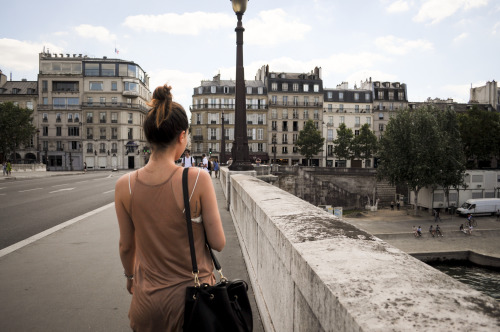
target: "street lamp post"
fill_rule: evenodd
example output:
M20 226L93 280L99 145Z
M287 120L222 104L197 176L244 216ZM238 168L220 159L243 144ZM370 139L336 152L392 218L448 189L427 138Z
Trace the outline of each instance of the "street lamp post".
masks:
M243 57L243 34L244 30L241 19L246 9L248 0L231 0L233 9L236 14L238 21L237 26L235 30L237 39L236 70L235 108L235 139L232 148L232 154L233 162L230 166L229 169L233 171L248 171L254 169L250 161L249 156L246 116L246 102Z
M221 127L222 125L221 132L222 130L221 143L221 152L220 156L221 160L219 161L221 164L225 162L225 138L224 121L225 121L224 116L224 110L222 110L222 122Z

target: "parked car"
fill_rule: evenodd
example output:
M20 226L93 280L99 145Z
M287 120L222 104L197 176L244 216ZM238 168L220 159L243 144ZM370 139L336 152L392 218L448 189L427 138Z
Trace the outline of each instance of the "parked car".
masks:
M500 210L500 199L496 198L484 198L482 199L470 199L465 202L461 207L456 210L457 214L462 215L466 215L470 214L475 215L494 215L499 208Z

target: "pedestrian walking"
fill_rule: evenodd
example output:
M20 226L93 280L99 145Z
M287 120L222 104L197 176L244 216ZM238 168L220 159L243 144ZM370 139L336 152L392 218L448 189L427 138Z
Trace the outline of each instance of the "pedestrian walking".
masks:
M396 203L397 208L398 212L400 209L400 202L398 199Z
M202 168L209 173L208 164L208 160L206 156L206 154L202 154Z
M87 169L87 165L85 161L83 165L84 165L84 173L86 173Z
M434 210L434 214L435 218L434 221L437 222L438 220L441 221L440 217L440 213L438 209L436 209Z
M6 166L7 177L8 176L10 176L12 171L12 166L10 160L8 160Z
M417 229L417 233L420 238L422 235L422 230L420 224Z
M394 201L391 201L390 206L392 211L393 209L394 211Z
M429 233L433 236L431 237L435 237L434 228L433 230L433 225L430 225L429 229Z
M186 168L186 167L190 167L194 166L194 161L192 156L190 156L190 150L188 149L186 149L184 153L184 157L182 159L182 166Z
M220 167L218 162L216 161L218 160L214 160L213 164L214 164L215 179L216 178L218 178L219 177Z
M6 176L7 174L6 166L6 162L3 162L2 166L3 172L3 176Z
M186 290L194 282L190 252L190 245L186 223L182 184L183 169L187 171L188 181L189 202L193 227L193 236L198 272L195 278L202 284L214 285L216 281L213 272L214 268L211 256L206 244L215 250L221 251L226 242L213 185L209 175L200 169L190 168L185 169L175 163L183 153L187 144L189 123L186 113L181 105L172 101L171 87L165 85L155 89L152 99L147 105L151 107L143 123L145 136L152 149L151 157L147 165L135 171L122 176L116 183L115 196L115 205L119 228L119 252L126 282L126 288L132 296L128 317L132 331L182 331Z
M443 237L443 235L441 231L441 229L439 225L436 225L435 232L435 233L439 238L439 236Z

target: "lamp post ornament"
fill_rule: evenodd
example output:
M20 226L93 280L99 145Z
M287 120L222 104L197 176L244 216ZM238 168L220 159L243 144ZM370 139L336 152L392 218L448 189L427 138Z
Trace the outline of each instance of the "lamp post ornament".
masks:
M236 13L238 21L237 26L235 30L237 39L236 72L235 105L235 139L232 148L232 154L233 162L229 167L230 170L237 171L248 171L254 169L250 161L249 156L246 116L246 99L244 73L243 58L243 34L244 30L241 19L245 11L248 0L231 0L234 12Z

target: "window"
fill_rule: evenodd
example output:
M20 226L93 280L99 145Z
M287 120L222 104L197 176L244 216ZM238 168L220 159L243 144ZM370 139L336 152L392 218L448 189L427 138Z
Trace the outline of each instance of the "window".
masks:
M319 84L314 84L314 92L319 92Z
M389 100L394 100L394 92L393 91L390 91L388 92Z
M263 129L257 129L257 140L262 140L264 139L263 134Z
M99 64L97 63L85 63L85 76L99 76Z
M344 93L343 92L339 92L339 101L343 101L344 97Z
M333 118L334 120L333 116L329 116L328 119L328 125L334 126L332 125L334 125L334 121Z
M366 105L366 112L370 112L370 105Z
M93 97L88 97L87 100L87 104L88 106L92 106L93 104Z
M344 105L343 104L339 104L339 110L340 112L344 112Z
M112 97L111 100L112 104L115 105L117 104L117 97Z
M288 119L288 113L287 109L284 109L282 112L282 118L284 119Z
M106 147L105 143L100 143L99 146L99 152L101 153L105 153L106 151Z
M48 126L43 126L43 134L41 135L45 136L48 136Z
M31 101L27 101L26 106L27 109L33 110L33 102Z
M354 93L354 99L355 101L359 101L359 93Z
M282 124L282 131L288 131L288 127L287 123L288 123L287 121L283 121Z
M360 117L355 117L355 127L360 127Z
M345 123L345 117L344 116L340 116L340 123Z
M305 111L304 109L303 115L303 119L307 120L308 118L309 120L309 116L308 113L309 115L307 108Z
M203 94L203 87L198 87L198 94Z
M93 139L93 128L87 128L87 139Z
M333 92L329 91L327 94L327 98L330 99L334 98L333 97Z
M43 97L43 105L48 105L48 97Z
M309 98L308 97L304 97L304 106L308 106L309 102Z
M129 128L127 129L128 139L131 140L133 139L133 128Z
M87 118L86 122L89 123L93 123L93 113L89 112L87 114Z
M303 90L304 92L308 92L309 90L309 85L308 84L304 84L303 86Z
M355 113L359 113L359 105L355 105Z
M384 124L379 124L379 130L381 133L384 129Z
M68 127L68 136L79 136L79 127Z
M99 119L100 117L100 123L106 123L106 112L100 112Z
M62 141L56 141L56 150L59 151L63 151L63 146Z
M293 91L296 92L300 91L299 90L299 85L298 83L294 83L292 87L293 87Z
M223 92L224 94L228 94L229 92L229 87L228 86L224 86L223 88Z
M128 113L128 123L131 124L133 123L133 113Z
M314 110L314 118L315 120L319 120L319 110Z
M371 126L371 117L366 117L366 124L367 124Z
M271 97L272 99L271 103L275 105L277 104L277 96L274 95Z
M286 106L287 104L288 96L283 96L283 105Z
M258 94L263 94L263 87L258 87Z
M112 143L112 146L111 153L116 153L118 152L117 143Z
M103 82L90 82L90 90L93 91L102 91L103 89Z
M118 128L114 127L112 127L111 130L111 139L117 139L118 137L117 138L118 134Z
M113 91L117 91L117 83L116 81L112 81L111 84L111 90Z
M117 123L118 121L118 113L114 112L112 112L111 115L111 123Z
M211 86L211 93L216 93L216 86Z
M277 111L276 109L272 109L271 114L272 112L271 117L272 119L276 119L277 117Z
M43 80L42 83L42 92L48 92L48 82L47 80Z
M100 104L101 106L105 106L106 104L106 97L100 97Z
M379 116L379 120L385 119L384 118L384 114L383 113L379 113L378 118Z
M61 122L61 113L56 113L56 122Z
M105 127L101 127L100 130L100 139L106 139L106 129Z
M252 94L252 87L247 87L247 94Z
M48 141L42 141L42 146L44 151L47 151L48 149Z
M355 130L354 133L355 136L358 136L359 134L359 130Z
M282 152L283 154L287 154L288 152L288 148L289 147L286 146L282 147Z
M284 144L288 144L288 134L283 134L282 137L282 143Z
M398 92L398 98L399 100L403 100L405 99L405 95L404 92Z
M113 62L113 64L103 64L105 63L101 64L101 76L116 76L116 66Z
M67 121L68 119L68 122L73 122L73 114L72 113L68 113L67 115L68 117Z
M273 131L277 131L277 121L272 121L272 129Z
M76 122L80 122L79 118L79 116L80 118L79 113L75 113L74 116L74 121Z
M137 92L138 92L138 84L134 82L124 82L124 91Z
M258 143L258 149L257 147L258 152L263 152L264 150L264 144L262 143Z
M384 91L378 91L378 99L384 99Z
M288 91L288 83L282 83L282 91Z
M370 93L365 93L365 101L370 101Z
M198 124L202 124L202 115L200 114L196 114L196 123Z
M293 119L299 119L299 117L298 110L297 109L293 109Z
M327 132L327 140L329 141L333 141L333 129L328 129Z
M299 104L298 100L298 96L294 96L293 99L293 105L298 106L298 102Z
M93 143L87 143L87 153L92 153L94 152L93 147Z

